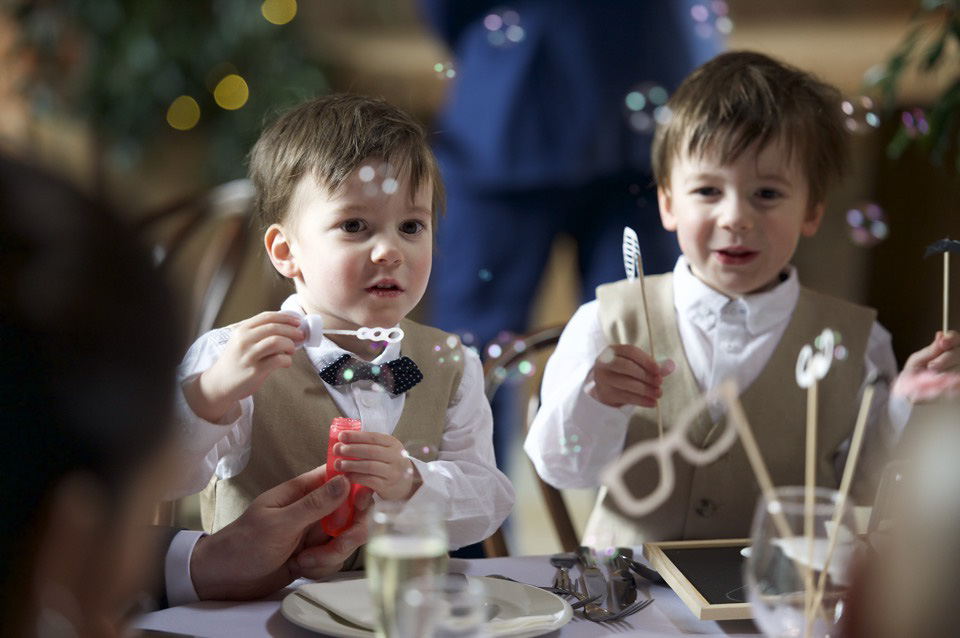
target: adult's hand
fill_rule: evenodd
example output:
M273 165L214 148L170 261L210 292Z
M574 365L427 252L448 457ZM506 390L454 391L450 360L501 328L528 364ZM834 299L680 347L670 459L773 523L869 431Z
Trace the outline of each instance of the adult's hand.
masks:
M191 577L200 600L241 600L258 598L277 590L299 577L320 578L338 571L346 559L366 541L366 528L363 513L372 501L369 493L362 489L356 503L358 511L353 526L334 539L323 533L319 521L346 500L350 484L344 476L338 476L326 483L325 465L292 479L260 495L237 520L216 533L200 538L194 550L190 561Z

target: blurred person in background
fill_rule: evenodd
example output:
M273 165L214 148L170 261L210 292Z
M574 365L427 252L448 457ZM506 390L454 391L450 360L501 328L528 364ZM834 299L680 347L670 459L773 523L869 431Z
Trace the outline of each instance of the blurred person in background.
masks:
M317 468L264 493L238 521L214 535L190 538L183 562L169 561L176 539L187 532L147 526L170 477L171 406L175 367L183 341L172 295L153 266L147 252L109 211L60 181L22 163L0 156L0 406L0 461L4 467L0 519L0 636L120 636L129 613L138 608L144 593L162 601L170 576L187 581L191 598L242 599L265 595L301 576L316 578L337 571L345 559L366 540L363 519L333 542L319 530L319 520L343 502L349 490L345 478L324 483L325 467Z
M677 243L660 226L650 164L650 144L656 118L668 115L656 110L687 73L717 53L728 21L725 2L588 0L419 0L422 16L454 54L454 77L447 102L434 123L433 145L447 189L447 217L437 235L437 249L430 287L429 325L471 336L479 349L503 332L522 333L528 329L532 303L556 236L566 233L576 240L581 303L593 299L596 285L623 279L622 239L624 226L632 226L639 235L646 273L660 273L673 267L678 255ZM501 468L507 467L513 430L508 393L499 392L494 402L496 460Z

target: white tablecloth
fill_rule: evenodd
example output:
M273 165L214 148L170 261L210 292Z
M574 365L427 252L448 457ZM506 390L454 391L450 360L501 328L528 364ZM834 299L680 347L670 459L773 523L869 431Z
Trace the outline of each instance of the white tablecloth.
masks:
M321 635L298 627L285 619L280 612L280 601L300 583L263 600L244 603L218 602L201 602L151 613L142 617L134 624L138 627L195 636L232 638L240 637L315 638ZM582 619L579 614L559 631L548 635L561 638L581 638L609 636L654 638L685 635L714 636L755 636L759 633L750 621L733 621L713 622L697 620L671 589L664 585L652 585L641 589L642 595L652 596L656 601L642 611L614 624L596 623ZM555 570L544 556L518 557L468 560L450 559L450 570L476 576L503 574L524 582L539 584L548 584Z

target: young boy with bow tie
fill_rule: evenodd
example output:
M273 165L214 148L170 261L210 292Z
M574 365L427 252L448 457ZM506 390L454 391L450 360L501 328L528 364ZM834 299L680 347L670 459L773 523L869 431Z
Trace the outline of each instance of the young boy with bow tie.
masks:
M204 527L215 532L239 516L255 496L326 461L328 434L333 417L360 418L364 431L340 433L337 453L343 457L335 465L352 483L367 486L381 499L440 502L444 507L451 549L479 541L495 531L510 511L514 498L510 482L495 466L490 408L484 396L482 370L477 354L462 347L456 337L404 318L423 297L431 269L434 228L444 197L441 179L421 126L408 115L381 100L337 94L312 100L288 111L265 129L250 155L250 175L256 190L256 213L263 226L266 251L277 273L293 282L295 291L276 312L264 312L240 323L206 333L190 348L179 370L185 469L177 496L202 490ZM396 336L400 326L404 338L373 341L355 333L361 328L381 328ZM410 455L404 449L415 442L418 454Z

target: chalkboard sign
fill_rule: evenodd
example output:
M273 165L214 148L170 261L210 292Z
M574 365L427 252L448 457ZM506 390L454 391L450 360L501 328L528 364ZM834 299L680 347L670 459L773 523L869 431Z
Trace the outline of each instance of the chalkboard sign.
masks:
M702 620L726 620L751 618L751 609L747 601L742 575L745 558L740 553L741 549L750 545L749 538L707 541L682 541L644 544L644 553L652 565L698 618Z

